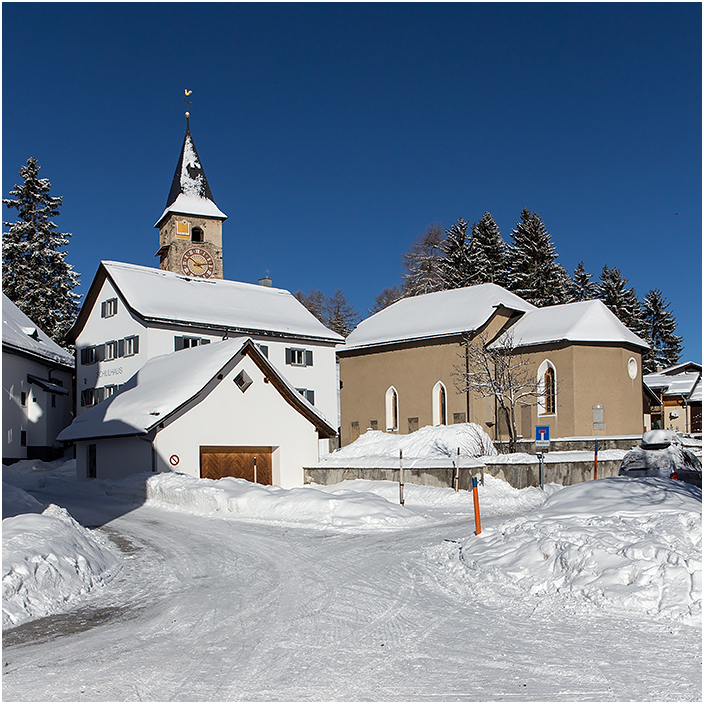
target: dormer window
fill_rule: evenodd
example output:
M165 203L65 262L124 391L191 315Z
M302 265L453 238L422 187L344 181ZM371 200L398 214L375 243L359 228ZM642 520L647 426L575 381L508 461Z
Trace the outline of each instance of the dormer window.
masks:
M195 243L200 243L204 242L204 236L202 228L198 227L193 227L191 233L191 241Z

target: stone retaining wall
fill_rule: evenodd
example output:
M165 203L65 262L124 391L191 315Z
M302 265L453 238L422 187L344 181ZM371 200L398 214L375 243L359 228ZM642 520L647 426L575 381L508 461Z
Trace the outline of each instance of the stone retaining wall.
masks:
M545 462L543 483L554 483L565 486L593 480L594 472L594 465L593 461L551 462ZM540 485L540 476L539 461L533 463L512 464L508 463L489 464L484 468L486 473L503 480L518 489ZM599 460L597 466L597 479L618 475L621 460Z
M460 468L459 485L460 489L471 490L471 478L476 475L483 482L483 472L505 481L517 489L540 485L540 477L539 464L537 460L533 463L513 464L509 463L489 464L482 468ZM304 482L325 485L337 484L343 481L357 479L399 481L399 469L340 468L304 468ZM593 480L594 461L565 461L551 462L547 461L544 468L544 483L555 483L565 486ZM404 469L404 483L438 487L452 487L453 469ZM599 460L597 467L597 479L618 475L621 460Z

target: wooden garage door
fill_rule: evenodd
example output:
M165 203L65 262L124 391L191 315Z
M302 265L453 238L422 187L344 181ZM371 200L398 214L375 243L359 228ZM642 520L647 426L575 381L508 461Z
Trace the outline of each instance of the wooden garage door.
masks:
M260 484L272 485L272 447L233 446L200 446L200 470L202 478L219 479L223 477L233 477L246 479L247 481L254 482L254 466L256 457L256 482Z

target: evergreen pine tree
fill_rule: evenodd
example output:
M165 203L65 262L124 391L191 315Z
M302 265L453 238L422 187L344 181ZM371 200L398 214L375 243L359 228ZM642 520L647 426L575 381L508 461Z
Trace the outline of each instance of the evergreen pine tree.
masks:
M469 223L460 218L446 232L446 236L442 246L444 256L440 263L440 273L444 289L453 289L465 287L471 285L473 276L472 255L471 248L472 238L468 233Z
M403 264L406 271L403 275L403 292L405 296L414 296L436 291L443 290L444 286L441 274L441 262L443 255L442 244L443 240L442 227L438 225L430 225L424 234L419 237L408 252L403 255Z
M569 302L570 298L571 279L565 270L557 261L557 253L545 225L537 213L532 213L524 208L521 214L521 221L516 224L516 228L512 231L513 243L509 251L511 274L508 284L509 289L527 301L539 307L559 304Z
M572 301L580 301L591 300L597 297L598 287L596 283L592 281L592 274L585 271L584 264L581 260L574 271L572 282Z
M643 314L645 326L645 339L650 343L651 347L643 356L643 373L651 373L677 364L680 358L682 338L674 333L677 326L673 313L668 310L669 304L659 290L655 289L648 292L643 299Z
M605 265L601 273L597 292L597 296L619 319L625 325L633 332L641 338L646 338L646 329L643 311L634 288L626 288L628 282L617 267L610 268Z
M359 322L359 316L357 312L349 303L346 297L341 289L337 289L333 295L326 300L324 309L326 318L325 325L330 329L346 338L349 335Z
M472 284L493 283L504 287L507 279L507 246L501 235L499 229L492 216L489 212L485 212L480 221L472 225L472 242L471 246L472 262Z
M5 206L18 209L18 219L15 223L2 222L9 230L3 234L2 252L3 268L3 292L40 328L59 344L65 344L65 335L74 323L78 311L80 296L72 290L79 285L80 277L65 260L67 253L60 249L68 245L71 233L58 233L57 227L51 219L59 214L62 198L50 196L50 181L39 177L40 168L35 157L30 157L19 173L23 180L22 185L15 185L10 194L14 199L2 199Z

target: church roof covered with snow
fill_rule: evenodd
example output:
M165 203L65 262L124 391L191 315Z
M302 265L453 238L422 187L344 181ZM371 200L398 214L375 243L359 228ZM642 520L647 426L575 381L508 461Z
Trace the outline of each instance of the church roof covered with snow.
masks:
M499 345L511 334L515 345L521 347L559 342L626 343L637 347L648 348L649 344L631 332L600 300L590 300L533 309L525 314L506 332L492 344Z
M227 217L216 205L189 128L187 124L184 140L171 187L168 197L165 210L154 227L160 227L165 218L171 213L206 216L225 220Z
M402 299L372 316L362 321L348 337L344 349L361 348L407 341L445 337L476 330L486 323L499 306L522 312L537 310L534 306L512 293L494 284L487 283L474 286L426 294Z
M250 356L289 403L298 409L328 438L336 434L321 412L298 393L263 355L249 338L239 337L152 358L114 395L75 418L72 424L63 430L57 438L63 442L95 438L128 436L145 434L155 428L173 413L198 397L210 383L217 383L218 375L231 363L237 364L246 353Z
M198 279L158 269L111 261L102 261L75 324L68 336L74 341L85 323L106 278L110 280L132 312L145 321L206 326L225 332L244 334L275 334L340 343L344 341L343 337L327 328L288 291L272 287L218 279Z
M2 335L3 348L23 354L32 356L68 367L73 368L74 364L74 359L72 355L57 344L43 331L3 293L2 298L2 314L3 318Z

